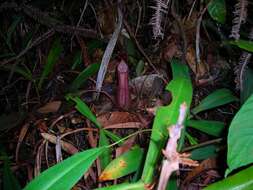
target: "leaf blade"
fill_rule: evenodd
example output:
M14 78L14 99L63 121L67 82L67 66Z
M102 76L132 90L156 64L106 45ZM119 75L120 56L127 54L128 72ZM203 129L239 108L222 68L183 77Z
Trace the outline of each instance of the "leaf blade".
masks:
M238 101L238 98L237 98L232 94L230 90L223 88L224 89L219 89L215 91L202 100L199 104L199 105L192 109L192 113L194 114L214 108L220 106L234 101Z
M228 146L227 160L228 168L225 175L227 175L234 170L240 167L244 166L253 162L253 157L252 153L253 151L253 147L251 146L253 142L253 135L252 137L253 130L252 126L253 120L253 118L248 116L253 114L253 95L251 95L234 117L230 125L228 135L228 142L227 140Z
M100 154L104 151L106 147L99 147L101 148L96 148L90 149L74 155L54 166L50 168L43 172L25 187L24 190L51 190L55 189L68 190L77 182L88 169L90 166Z

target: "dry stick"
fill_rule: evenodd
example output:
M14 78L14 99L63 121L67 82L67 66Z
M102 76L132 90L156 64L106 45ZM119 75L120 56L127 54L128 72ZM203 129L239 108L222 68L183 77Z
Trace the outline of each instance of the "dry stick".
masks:
M213 144L217 144L222 142L224 139L222 138L219 138L215 139L208 141L195 145L188 147L185 148L181 151L184 152L189 151L194 149L209 145Z
M181 131L183 128L183 123L185 119L187 112L187 107L185 101L180 107L178 120L176 125L171 126L168 130L169 130L169 138L167 143L166 148L163 152L165 159L163 162L158 185L158 190L165 190L169 179L171 174L175 171L179 169L179 164L183 164L191 166L196 166L197 162L192 160L187 157L190 155L184 154L179 154L177 151L177 142L181 135Z
M84 15L84 13L86 9L88 4L88 0L86 0L81 14L77 24L76 27L77 29L79 27ZM76 33L77 32L74 32L71 37L71 41L72 41Z

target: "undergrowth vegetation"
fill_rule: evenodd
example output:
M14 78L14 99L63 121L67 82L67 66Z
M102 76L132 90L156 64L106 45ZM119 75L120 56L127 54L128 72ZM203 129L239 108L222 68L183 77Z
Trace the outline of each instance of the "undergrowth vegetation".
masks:
M0 2L1 25L0 30L0 65L1 81L0 102L1 106L0 125L0 185L2 190L46 190L97 189L101 190L196 189L214 190L233 189L241 190L252 189L253 183L253 147L253 119L253 72L251 56L253 52L253 36L252 3L244 0L231 1L219 0L202 1L190 0L179 1L173 0L144 0L130 1L126 0L46 1L14 1Z

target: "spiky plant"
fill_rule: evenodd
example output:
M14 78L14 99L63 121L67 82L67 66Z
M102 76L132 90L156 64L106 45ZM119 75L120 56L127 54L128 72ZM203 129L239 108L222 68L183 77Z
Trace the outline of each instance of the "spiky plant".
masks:
M248 52L243 52L239 60L239 64L235 67L236 80L235 78L236 86L236 88L239 90L243 90L243 86L244 74L248 64L252 56L252 54ZM249 40L253 40L253 28L252 26L249 36Z
M238 0L237 4L235 6L234 15L233 24L230 37L236 39L234 40L238 40L240 37L240 29L241 25L245 23L246 21L247 15L247 11L248 1L246 0Z
M154 13L150 21L150 23L152 26L153 33L153 37L154 39L161 38L163 39L164 34L163 32L163 28L162 24L165 16L167 13L168 9L168 5L170 0L153 0L155 4L153 6L149 6L154 10Z

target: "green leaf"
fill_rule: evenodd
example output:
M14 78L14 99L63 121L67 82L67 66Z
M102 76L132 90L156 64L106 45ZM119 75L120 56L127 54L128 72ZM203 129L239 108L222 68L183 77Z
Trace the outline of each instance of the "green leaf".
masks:
M224 24L226 19L226 7L225 0L211 0L209 4L208 5L208 12L211 17L216 21L221 23Z
M242 49L253 53L253 41L241 40L238 40L234 41L230 41L229 43L238 47Z
M140 147L136 146L135 146L127 152L121 155L112 161L104 170L101 174L99 178L101 181L105 181L110 180L117 179L121 177L125 176L131 173L136 171L139 167L140 166L143 154L143 150Z
M246 68L246 69L243 75L244 76L243 79L242 90L240 92L240 98L241 104L243 104L253 92L253 87L252 89L253 83L253 70L249 68Z
M81 72L74 80L70 86L70 89L72 92L76 90L81 87L81 86L87 79L93 75L98 72L100 65L101 64L94 64L90 65Z
M218 147L214 145L210 145L208 146L202 147L194 150L190 152L192 153L191 154L190 158L194 160L204 160L208 158L215 157L217 155L217 151Z
M106 148L107 147L102 147L98 148L95 148L91 149L78 153L74 155L54 166L41 173L41 174L29 183L24 189L25 190L68 190L72 188L89 168L91 165L97 158Z
M197 139L192 136L188 133L187 132L185 133L187 140L188 138L188 140L191 146L192 145L197 145L198 143Z
M252 190L253 184L253 177L252 179L253 173L253 166L236 173L236 174L216 183L212 184L206 188L203 189L205 190Z
M219 89L209 95L200 102L200 104L193 109L192 108L192 113L195 114L199 113L200 112L214 108L222 105L227 104L234 101L238 101L238 98L237 98L232 94L230 90L226 89Z
M104 130L104 132L112 141L117 142L121 140L122 138L115 134L107 130ZM122 145L124 142L124 141L122 141L118 143L120 144L118 145Z
M11 170L10 165L10 161L6 153L2 150L0 150L1 154L1 156L3 159L3 177L2 175L3 190L21 190L21 187L19 183L14 175Z
M11 25L8 29L7 33L7 37L6 42L11 49L12 49L11 46L12 46L11 44L11 40L13 33L18 25L22 20L23 18L19 16L17 17L15 17L14 20Z
M82 56L81 51L80 51L76 52L76 53L74 57L74 62L71 68L71 70L73 70L79 65L81 65L82 61Z
M139 182L135 183L124 183L111 186L100 188L94 189L97 190L143 190L147 189L144 184L143 182Z
M221 135L224 128L224 123L217 121L198 120L187 120L186 122L186 126L188 126L201 131L208 134L213 136L218 137Z
M25 79L29 80L33 80L31 71L24 65L21 66L17 65L5 65L1 67L0 68L1 69L9 71L22 75Z
M188 67L177 60L173 59L171 63L173 75L173 80L166 86L166 90L170 91L172 94L172 101L170 105L166 106L162 106L158 108L154 122L152 131L151 138L145 163L144 168L142 175L142 180L146 183L152 183L155 173L154 173L158 163L157 163L161 155L161 151L164 146L166 142L168 137L168 133L167 128L172 125L176 123L178 118L180 106L184 101L189 109L191 103L192 97L192 86L189 74ZM182 132L182 137L184 134Z
M253 130L252 124L253 122L253 95L251 95L249 99L244 103L233 119L229 128L228 139L228 145L227 162L228 168L226 172L226 176L227 175L234 170L240 167L245 166L251 163L253 163L253 145L252 147L253 141L253 134L252 136Z
M111 148L106 149L104 152L103 152L99 158L100 160L101 169L104 170L106 166L110 163L111 159ZM109 141L105 134L105 133L104 129L100 129L99 143L99 147L108 146L109 146Z
M91 111L89 107L78 97L74 96L70 94L67 94L66 97L67 100L71 100L75 102L76 104L75 108L84 116L88 118L91 121L99 128L101 128L101 126L99 122L98 122L96 117Z
M62 53L63 48L60 42L60 40L58 37L54 42L47 58L47 62L44 68L41 76L39 81L38 88L41 89L44 80L52 71L54 66L57 62L57 61L59 58L61 51Z

